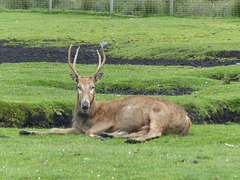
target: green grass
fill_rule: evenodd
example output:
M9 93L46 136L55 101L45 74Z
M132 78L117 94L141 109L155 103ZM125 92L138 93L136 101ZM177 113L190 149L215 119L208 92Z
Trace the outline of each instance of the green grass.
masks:
M1 179L142 179L239 179L239 141L240 133L238 124L227 123L231 125L207 125L199 126L193 125L188 136L182 137L175 135L169 135L140 144L128 145L121 139L114 139L107 141L102 141L82 135L68 135L18 136L20 129L6 128L0 128L0 134L11 137L7 139L1 138L0 169ZM103 40L112 44L106 53L117 57L136 58L145 58L202 59L215 59L209 55L224 50L239 50L239 19L221 18L214 19L202 18L155 17L145 18L110 17L91 14L49 14L9 12L0 12L0 26L1 40L8 40L7 44L18 45L22 43L29 46L63 46L85 44L96 44ZM236 65L222 67L200 68L186 67L136 66L127 65L123 66L105 65L103 68L104 76L95 88L102 90L129 88L136 90L155 90L181 88L189 88L194 91L191 95L164 97L181 105L188 111L199 113L203 117L218 113L227 109L229 113L234 112L240 112L239 82L220 85L225 79L235 77L240 78L240 68ZM73 109L76 99L76 86L69 76L71 71L67 64L51 63L23 63L15 64L0 64L0 119L5 119L17 127L23 123L28 110L33 114L38 114L40 110L45 112L47 117L54 113L60 114L67 109ZM91 75L96 70L97 65L76 65L83 75ZM115 94L96 94L98 100L111 100L126 96ZM1 122L0 126L6 126L6 122Z
M240 42L239 30L240 18L196 18L164 17L149 17L141 18L108 16L103 16L95 14L68 13L50 14L26 12L11 12L1 11L0 29L1 35L0 40L8 40L12 44L24 44L31 47L38 46L68 46L71 44L77 45L86 44L98 44L103 40L111 45L107 53L112 56L131 59L136 58L140 59L144 58L155 59L161 58L168 59L177 59L200 60L208 59L215 60L228 60L226 59L219 59L214 55L220 51L230 51L234 50L239 51L240 49L239 40ZM232 60L237 59L232 56Z
M18 136L19 129L10 129L0 128L0 133L11 137L7 139L1 139L0 147L1 151L0 156L1 162L0 166L1 178L6 179L102 179L160 179L193 179L238 179L240 176L238 169L240 159L239 154L239 150L240 146L239 141L240 134L239 125L206 125L202 126L192 126L189 135L185 137L174 135L163 136L145 143L132 145L124 143L124 139L113 139L106 141L102 141L82 135L53 135L31 136ZM192 161L197 161L196 165Z
M240 76L240 68L236 65L222 67L200 68L174 66L157 66L109 65L105 65L102 70L104 76L96 86L97 90L105 91L113 89L122 90L127 89L149 91L154 91L178 89L190 89L193 91L191 95L175 96L163 96L166 98L184 107L187 111L198 113L203 119L207 116L218 113L222 113L226 108L230 112L239 112L240 102L239 90L240 86L239 82L233 82L221 85L224 81L224 76L231 78ZM0 94L1 98L0 102L2 106L0 113L0 118L14 122L14 125L23 124L26 116L26 111L30 111L34 114L38 114L40 109L45 112L47 117L54 113L61 113L67 109L70 110L74 109L76 98L76 86L69 76L71 70L67 64L55 63L22 63L16 64L6 63L0 65ZM88 76L94 72L97 66L95 65L77 65L77 69L81 69L81 75ZM97 100L111 100L123 97L125 95L115 94L96 94Z

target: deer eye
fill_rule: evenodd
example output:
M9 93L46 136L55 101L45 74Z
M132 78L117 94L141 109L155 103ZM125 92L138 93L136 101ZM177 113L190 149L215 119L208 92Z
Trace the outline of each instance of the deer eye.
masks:
M77 89L80 91L82 91L82 88L78 86L77 85Z
M91 85L90 90L93 91L95 87L93 85L92 87Z

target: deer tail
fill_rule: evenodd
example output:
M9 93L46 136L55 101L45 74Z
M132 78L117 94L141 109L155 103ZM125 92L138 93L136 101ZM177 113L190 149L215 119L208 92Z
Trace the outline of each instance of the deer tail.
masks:
M182 136L186 136L187 135L191 125L192 124L190 119L187 115L186 117L185 122L186 125L184 129L181 134Z

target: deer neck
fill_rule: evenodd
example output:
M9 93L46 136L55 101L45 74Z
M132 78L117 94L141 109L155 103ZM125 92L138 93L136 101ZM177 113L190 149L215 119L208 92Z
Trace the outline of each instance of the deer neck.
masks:
M89 115L91 116L95 114L98 108L98 103L95 99L95 96L92 101L90 106Z

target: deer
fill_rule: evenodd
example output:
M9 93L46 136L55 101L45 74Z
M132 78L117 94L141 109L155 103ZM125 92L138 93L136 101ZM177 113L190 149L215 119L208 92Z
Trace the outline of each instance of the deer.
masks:
M23 130L18 133L21 135L30 135L53 134L84 134L91 137L96 136L106 138L126 138L126 143L140 143L169 134L178 134L183 136L187 135L191 125L191 121L186 112L182 107L170 101L160 97L138 96L131 96L107 102L103 101L97 103L95 96L95 85L102 77L104 73L99 73L106 61L106 57L101 43L101 55L97 49L99 61L96 72L90 76L83 76L79 75L76 69L76 63L80 47L78 47L72 65L71 58L71 50L72 46L71 44L68 50L68 63L74 74L70 74L71 78L77 85L77 102L75 108L75 112L73 116L71 128L64 129L54 128L47 131L29 131Z

